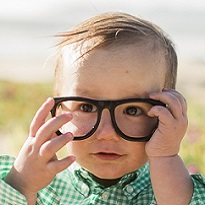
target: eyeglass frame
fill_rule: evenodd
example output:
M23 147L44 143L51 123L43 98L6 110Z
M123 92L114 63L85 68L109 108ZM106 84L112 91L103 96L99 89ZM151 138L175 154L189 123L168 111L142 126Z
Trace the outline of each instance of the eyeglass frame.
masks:
M54 105L50 112L51 112L52 117L55 117L56 110L59 103L70 100L81 101L87 102L92 104L96 106L98 114L96 122L92 129L86 134L82 136L78 136L73 138L73 140L83 140L88 138L95 133L99 125L101 120L102 112L105 108L109 110L111 119L112 125L116 133L125 140L137 142L144 142L149 141L156 129L157 129L158 123L152 133L144 137L141 137L137 138L131 137L123 133L118 126L116 122L115 117L114 111L117 106L121 104L132 102L143 102L148 103L154 106L161 106L166 107L166 105L160 101L148 98L132 98L117 100L96 100L88 98L75 96L72 96L68 97L54 97L55 104ZM56 132L57 135L61 135L64 133L61 133L59 129Z

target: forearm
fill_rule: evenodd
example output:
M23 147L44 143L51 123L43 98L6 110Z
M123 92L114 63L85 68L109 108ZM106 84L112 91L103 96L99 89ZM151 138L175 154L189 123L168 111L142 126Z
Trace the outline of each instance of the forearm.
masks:
M180 205L188 205L191 200L193 193L193 185L189 173L180 157L177 155L169 157L154 157L149 159L150 168L150 172L152 185L157 202L158 205L173 205L171 204Z

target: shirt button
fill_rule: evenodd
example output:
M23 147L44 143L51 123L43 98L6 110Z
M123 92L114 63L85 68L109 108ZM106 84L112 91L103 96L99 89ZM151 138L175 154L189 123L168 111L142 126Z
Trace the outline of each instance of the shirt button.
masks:
M87 179L87 172L86 174L83 170L83 172L81 172L81 176L85 179Z
M109 193L108 192L104 192L102 195L102 199L103 201L107 201L109 197Z
M133 187L128 185L126 188L127 193L131 194L134 190Z

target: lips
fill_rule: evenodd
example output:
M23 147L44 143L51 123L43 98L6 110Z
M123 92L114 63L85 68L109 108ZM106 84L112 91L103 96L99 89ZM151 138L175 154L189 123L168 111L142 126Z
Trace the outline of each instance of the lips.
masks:
M94 156L101 160L116 160L120 159L123 155L118 154L114 153L99 152L97 153L95 153Z

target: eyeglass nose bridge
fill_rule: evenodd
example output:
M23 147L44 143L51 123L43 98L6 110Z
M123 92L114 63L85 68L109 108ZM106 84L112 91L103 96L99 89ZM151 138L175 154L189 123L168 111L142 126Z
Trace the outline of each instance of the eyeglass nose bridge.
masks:
M113 122L114 118L113 120L114 114L114 110L116 106L116 105L117 104L112 101L99 101L98 103L99 111L99 115L101 118L102 112L103 110L107 109L109 110L112 122Z
M113 127L115 131L119 134L118 129L116 127L116 123L115 116L114 112L115 108L117 105L115 102L111 101L99 101L98 104L99 109L98 112L98 117L96 129L96 131L99 125L101 120L102 112L106 109L110 110L109 111L112 124Z
M106 108L109 110L113 109L115 103L112 101L100 101L99 100L98 105L102 111L103 110Z

